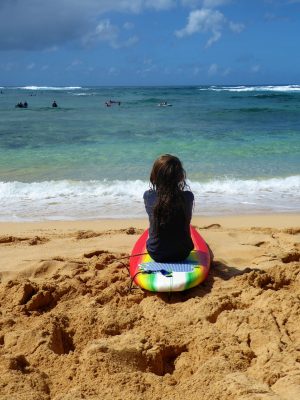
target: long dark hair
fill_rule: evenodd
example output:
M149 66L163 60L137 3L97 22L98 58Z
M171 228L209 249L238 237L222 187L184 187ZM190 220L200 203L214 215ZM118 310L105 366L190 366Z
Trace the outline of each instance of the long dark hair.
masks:
M156 230L160 231L164 226L172 221L172 217L177 216L177 220L182 220L182 224L185 221L186 209L183 193L183 191L186 187L186 174L181 162L177 157L169 154L165 154L161 156L154 162L150 176L151 189L156 191L157 195L157 200L153 210L154 216L154 225Z

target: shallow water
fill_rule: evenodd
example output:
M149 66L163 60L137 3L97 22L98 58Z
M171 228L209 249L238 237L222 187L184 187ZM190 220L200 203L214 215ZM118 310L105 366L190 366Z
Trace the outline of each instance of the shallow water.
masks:
M154 159L162 153L176 154L183 161L192 189L196 195L195 214L224 214L242 212L299 211L300 169L300 85L276 87L253 87L248 86L226 87L200 87L44 88L33 87L21 88L4 88L0 97L0 201L3 206L0 210L0 220L87 218L139 216L145 215L142 200L143 191L147 189L149 172ZM26 100L29 104L29 109L17 109L13 105ZM121 105L104 106L109 99L121 101ZM157 107L163 100L173 105L169 107ZM55 109L51 107L53 100L57 101L59 107Z

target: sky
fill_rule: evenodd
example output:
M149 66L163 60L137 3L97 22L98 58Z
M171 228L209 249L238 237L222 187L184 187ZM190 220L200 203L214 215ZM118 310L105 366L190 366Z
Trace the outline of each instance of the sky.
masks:
M0 0L0 86L91 86L114 85L194 85L219 84L223 85L254 84L300 84L300 0L49 0Z

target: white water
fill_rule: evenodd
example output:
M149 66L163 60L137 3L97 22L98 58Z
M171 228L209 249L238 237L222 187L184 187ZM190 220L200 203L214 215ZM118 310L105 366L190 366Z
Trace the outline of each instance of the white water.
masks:
M146 216L143 203L143 192L149 188L148 183L139 180L133 181L71 181L63 180L28 183L16 182L0 182L0 221L65 220L111 218L142 217ZM300 175L283 178L275 178L264 180L215 180L208 182L188 182L195 197L194 215L211 215L222 214L272 212L295 212L300 210Z
M276 86L270 85L266 85L268 86L225 86L221 87L217 86L212 86L208 88L199 88L199 90L210 90L219 92L220 91L241 92L265 91L274 92L300 92L300 85L280 85Z
M78 90L83 88L79 86L71 87L57 87L39 86L25 86L23 87L17 87L16 89L30 90L34 91L35 90L48 90L52 91L57 90Z

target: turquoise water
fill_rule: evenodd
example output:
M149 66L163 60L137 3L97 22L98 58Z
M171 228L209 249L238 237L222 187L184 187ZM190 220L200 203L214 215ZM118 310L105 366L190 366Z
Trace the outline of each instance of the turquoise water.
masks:
M142 204L138 198L147 184L150 169L154 159L159 155L166 152L178 155L183 162L193 190L199 191L200 204L205 199L205 206L196 207L197 213L235 213L239 204L248 204L244 211L295 211L299 205L300 145L300 86L262 87L198 87L48 88L3 88L0 97L0 200L13 202L16 206L8 205L0 215L2 219L26 219L35 214L34 219L53 218L90 218L106 216L138 216L143 214ZM25 100L30 104L28 109L15 109L14 104ZM56 208L44 204L46 197L55 197ZM262 187L271 194L264 202L260 200ZM109 99L121 101L121 105L104 106ZM233 188L240 193L241 199L232 201ZM83 196L94 187L93 200ZM219 200L216 205L208 193L213 193ZM163 101L170 103L171 107L157 107ZM59 104L57 110L50 107L54 99ZM30 203L34 198L38 204L39 211ZM82 204L87 204L85 212L80 211ZM253 198L253 191L257 191L257 197ZM271 200L275 204L266 206ZM110 191L115 184L115 192ZM133 195L127 196L132 189Z

